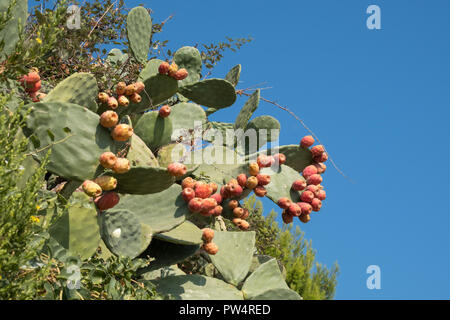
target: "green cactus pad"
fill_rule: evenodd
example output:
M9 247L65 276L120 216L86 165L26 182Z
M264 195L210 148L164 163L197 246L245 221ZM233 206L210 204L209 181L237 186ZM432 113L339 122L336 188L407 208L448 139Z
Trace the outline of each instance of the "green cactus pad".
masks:
M189 221L186 221L181 224L173 229L169 231L162 233L155 234L154 237L161 240L178 244L187 245L195 245L202 244L202 232L196 225Z
M146 64L146 65L141 71L138 78L139 81L145 81L145 80L150 78L151 77L159 74L158 70L160 65L160 64L165 61L158 59L150 59Z
M118 209L127 209L131 211L136 215L140 222L145 224L151 227L154 233L158 233L170 230L183 223L189 213L187 206L181 196L181 186L174 184L162 192L146 195L122 195L120 202L114 207ZM120 179L117 185L120 186Z
M147 59L150 47L150 41L152 33L152 21L150 16L147 10L143 7L135 7L128 13L127 20L127 36L132 53L139 62L144 63Z
M221 280L215 278L198 275L180 275L178 276L171 276L153 281L156 285L156 290L161 293L166 295L170 295L177 300L243 300L242 293L233 286Z
M172 143L158 149L158 153L157 158L160 166L163 167L167 167L170 163L177 162L182 162L186 153L186 149L184 145L180 143Z
M200 75L202 67L202 61L200 53L198 49L194 47L185 46L177 50L174 55L174 61L180 69L185 68L188 72L188 77L185 79L180 81L179 83L180 87L198 82L200 79Z
M223 145L226 145L226 138L227 130L233 130L230 132L234 132L234 123L216 122L211 121L213 122L208 122L204 127L205 132L204 130L203 140L210 142L212 142L216 140L217 139L217 135L221 137L222 140L220 140L215 143L217 145L221 141ZM234 146L234 142L232 140L232 146Z
M251 95L244 105L237 117L235 121L234 128L237 129L244 129L252 116L254 112L257 108L259 104L260 96L260 90L258 89Z
M146 144L150 149L154 151L163 146L171 142L171 137L173 130L172 122L170 116L165 118L159 117L159 113L156 111L152 111L146 113L137 121L135 126L134 131Z
M99 257L103 259L105 261L111 257L113 256L113 254L107 247L102 238L99 245L101 252L99 255Z
M28 13L28 0L16 0L15 5L11 9L11 16L9 20L5 21L5 23L0 30L0 42L5 43L0 54L0 61L2 61L10 54L14 52L16 44L19 40L19 26L23 28L26 24ZM0 1L0 15L4 15L7 11L12 1Z
M70 199L70 204L68 208L56 222L50 228L50 235L63 247L68 250L73 254L79 255L82 259L86 259L94 254L100 242L99 228L97 222L97 212L94 204L92 200L82 192L75 192Z
M214 266L219 270L225 281L236 286L246 277L251 266L255 243L255 231L243 232L231 232L215 231L213 242L216 243L219 249L218 253L214 255L209 255Z
M115 48L114 48L109 51L109 52L106 59L106 62L112 66L116 66L118 67L122 65L128 58L128 54L124 53L119 49Z
M275 258L269 261L264 263L251 274L246 280L242 288L242 291L246 300L257 299L275 300L276 299L285 299L300 300L301 298L295 291L290 290L282 276ZM282 294L286 295L283 298ZM288 293L287 290L292 291Z
M130 166L146 166L155 167L159 166L158 161L154 155L144 142L140 138L140 137L135 134L131 138L130 147L127 154L127 158L130 162Z
M248 137L253 137L254 144L252 145L245 138L245 136L237 142L237 146L238 152L243 152L247 154L256 152L268 142L277 140L279 136L280 124L277 119L267 115L263 115L255 118L246 125L245 131ZM266 129L266 135L262 130ZM250 130L254 130L254 135ZM256 136L256 142L254 137Z
M179 92L184 96L197 104L218 109L228 107L234 103L236 99L236 95L235 90L232 84L226 80L220 79L207 79L188 85L179 88Z
M189 131L195 129L201 131L203 124L207 121L205 112L202 107L196 104L192 103L179 103L171 107L171 111L170 118L172 122L173 132L172 136L178 137L181 135L185 137L190 137ZM197 125L196 123L200 123Z
M163 267L170 266L177 263L182 261L196 253L200 247L199 245L185 245L177 244L153 238L148 248L142 253L141 257L147 258L148 257L153 258L148 267L143 268L137 273L142 274L151 271L156 270Z
M298 145L286 145L271 149L269 151L270 154L283 153L286 157L286 162L285 164L297 171L302 172L305 167L309 165L313 164L312 155L310 150L306 148L303 148Z
M136 257L146 249L151 241L152 233L149 227L141 224L136 216L132 211L114 208L99 214L99 221L102 238L109 250L117 256L124 256L134 258Z
M96 80L92 74L86 73L75 73L62 81L52 90L47 95L42 102L64 102L73 103L85 107L94 112L96 112L98 107L96 101L98 93L98 88Z
M230 69L225 78L225 80L229 81L235 88L239 82L241 70L242 69L240 64L239 64Z
M34 131L34 135L39 139L40 144L35 149L39 157L44 156L48 150L47 146L52 145L52 150L48 166L48 170L58 175L71 180L83 181L87 179L92 179L98 171L99 167L99 157L103 152L112 151L114 148L114 143L108 130L99 124L99 116L87 109L77 105L69 103L53 102L46 103L37 103L32 105L33 109L27 120L27 127Z
M132 167L128 172L119 174L120 173L105 173L113 176L118 180L117 192L124 193L140 195L158 193L170 187L175 181L173 177L168 173L167 169L158 167L139 166L137 167Z
M275 171L271 168L263 168L260 172L264 174L268 174L271 175L271 182L265 187L267 191L267 195L266 196L274 202L277 203L280 198L286 197L290 199L294 202L300 202L300 193L291 189L293 182L300 179L305 180L298 172L286 165L281 165L277 171Z
M169 276L184 275L187 273L184 273L175 263L175 265L164 267L151 271L146 272L141 275L143 279L148 280L155 280L163 278Z

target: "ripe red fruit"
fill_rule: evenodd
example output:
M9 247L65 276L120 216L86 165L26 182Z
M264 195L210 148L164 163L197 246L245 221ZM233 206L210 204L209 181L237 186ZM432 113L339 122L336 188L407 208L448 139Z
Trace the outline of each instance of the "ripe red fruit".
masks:
M230 196L230 197L235 198L233 197L238 197L242 194L243 190L243 188L238 184L228 184L224 187L226 187L227 191Z
M254 176L250 176L247 180L245 187L249 189L252 190L258 185L258 179Z
M314 198L311 202L312 210L317 212L318 210L319 212L322 206L322 203L320 199L316 198Z
M239 203L237 200L232 200L228 202L228 206L230 210L233 210L238 207Z
M197 213L201 211L202 207L202 199L200 198L194 198L189 201L188 206L189 211L194 212L192 213Z
M201 211L204 212L209 212L209 211L214 209L217 205L217 203L215 199L211 198L205 198L207 199L203 199L201 205Z
M263 155L259 155L257 159L257 163L259 167L259 168L268 167L269 167L274 163L275 159L271 156Z
M169 116L171 112L171 109L169 105L165 105L161 107L159 111L159 116L163 118L165 118Z
M327 161L328 159L328 154L325 152L321 153L320 155L316 156L313 157L313 161L317 162L318 163L322 163Z
M133 128L130 126L126 124L120 124L116 125L111 133L112 138L116 141L127 141L133 134Z
M294 181L292 185L292 189L296 191L301 191L305 189L307 185L306 181L303 179L299 179L295 181Z
M188 72L185 68L181 68L183 69L179 69L176 73L175 71L174 78L177 80L183 80L188 76Z
M238 226L241 230L245 230L244 231L249 229L250 225L247 221L243 220L242 219Z
M103 112L100 117L100 123L103 127L110 128L114 127L117 123L119 119L117 113L111 110L109 110L104 112Z
M220 190L220 195L221 195L223 200L229 198L230 196L230 195L226 187L224 186L222 186Z
M307 184L310 185L317 185L321 183L322 183L323 179L322 179L321 175L317 174L313 174L307 178Z
M284 154L278 153L273 156L275 163L276 163L280 165L284 164L286 161L286 156Z
M98 95L98 99L100 103L107 103L109 98L109 95L108 94L104 92L100 92Z
M212 242L210 242L203 245L203 248L208 254L213 255L217 254L217 253L219 250L218 246L214 243Z
M211 181L208 185L210 186L213 194L217 192L216 191L218 190L218 185L216 183L212 182Z
M326 199L326 194L325 190L321 190L323 189L319 190L315 193L315 194L318 199L323 201L324 200Z
M282 213L282 219L285 224L289 224L293 222L293 216L289 214L285 209Z
M139 81L135 83L136 94L137 92L138 94L142 92L145 88L145 84L143 82Z
M118 106L118 102L116 98L114 97L109 97L107 101L108 107L112 109L116 109Z
M32 83L28 83L26 86L25 91L29 93L33 93L36 92L41 89L41 81L37 81L39 82Z
M285 209L289 208L289 207L292 203L293 202L289 199L284 197L285 198L280 198L277 202L278 206L283 209Z
M209 228L205 228L201 231L203 231L202 236L202 240L206 243L208 243L212 241L214 237L214 230Z
M313 192L315 195L318 192L319 188L317 185L308 185L306 189L307 190Z
M118 104L121 106L126 107L128 106L130 102L128 98L126 96L122 95L121 94L118 98Z
M39 75L38 72L34 71L31 71L26 75L22 77L21 82L25 82L27 84L33 84L41 80Z
M306 215L303 214L299 216L299 220L304 223L306 223L310 221L311 219L310 215L308 215L310 214Z
M214 193L216 194L211 195L211 198L215 199L218 204L221 204L223 200L221 195L218 193Z
M172 62L169 67L168 70L168 74L169 76L174 78L177 71L178 71L178 67L176 63Z
M271 180L271 179L270 175L264 174L259 174L255 177L257 177L259 187L260 186L264 186L269 184Z
M110 152L106 152L102 153L99 159L100 163L104 168L111 169L113 168L117 158L114 153Z
M119 173L125 173L129 171L130 169L130 163L128 159L124 158L117 158L117 159L112 169L114 172Z
M97 207L100 211L104 211L112 208L119 203L120 198L118 194L115 192L109 192L95 199L94 201Z
M303 137L300 142L300 146L304 148L308 148L313 145L315 141L313 137L310 135Z
M169 70L170 64L166 62L162 62L159 67L158 70L159 73L162 74L167 74Z
M212 193L212 188L208 185L204 183L198 182L195 186L195 196L203 199L210 197Z
M241 207L237 207L233 209L233 216L236 218L242 218L242 217L244 213L244 209Z
M244 210L243 214L240 218L244 220L248 218L250 213L248 209L244 208Z
M185 165L181 163L174 162L174 163L169 164L169 166L167 168L169 174L175 177L180 177L186 174L187 173L187 169Z
M129 100L130 98L131 102L136 103L136 104L141 102L142 101L142 97L136 92L133 93L133 94L129 96Z
M297 204L293 203L294 204L291 204L287 210L288 213L292 216L299 216L302 212L302 211L301 207Z
M312 211L312 207L309 203L303 202L298 202L297 204L301 209L302 215L307 215L311 213Z
M303 177L306 179L310 176L317 173L318 172L316 166L312 165L308 165L310 166L305 167L302 173Z
M125 95L130 96L134 95L136 92L136 87L134 83L130 84L125 87Z
M186 188L182 190L182 196L185 202L188 202L194 198L195 198L196 195L194 189L190 188Z
M326 165L322 163L316 163L315 162L314 167L315 165L318 171L317 173L320 174L324 173L326 170Z
M223 211L223 207L219 205L217 206L212 210L211 209L211 213L210 211L211 215L216 216L216 217L221 215Z
M302 193L300 199L304 202L311 203L311 202L315 197L314 193L310 191L305 191L303 192Z
M323 152L324 154L325 150L323 146L324 145L317 145L311 148L311 152L313 157L320 156Z
M232 218L232 223L236 226L240 225L243 220L239 218L234 218L233 220Z
M252 190L254 191L254 192L256 196L260 197L264 197L267 193L267 191L264 187L260 186L258 186Z
M124 95L125 93L125 89L127 86L125 82L121 82L117 83L116 87L116 91L117 95Z
M185 177L187 178L183 179L181 185L183 189L186 188L190 188L194 189L195 185L196 185L196 181L191 177Z
M239 174L237 178L238 184L243 188L245 187L247 182L247 178L246 174L242 173L243 174Z

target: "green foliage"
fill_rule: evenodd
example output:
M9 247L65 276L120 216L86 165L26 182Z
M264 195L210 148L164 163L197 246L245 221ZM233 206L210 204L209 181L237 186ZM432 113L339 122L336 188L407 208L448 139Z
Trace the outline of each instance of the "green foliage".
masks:
M281 262L286 269L286 281L290 288L298 293L306 300L313 300L332 299L334 295L339 271L337 263L330 269L315 261L315 251L312 247L311 241L308 242L304 237L304 233L297 227L295 231L292 230L292 225L289 227L285 225L280 228L275 220L277 214L273 211L264 218L262 203L253 196L245 201L245 207L252 211L248 220L254 230L256 230L256 247L259 254L268 255L275 258Z

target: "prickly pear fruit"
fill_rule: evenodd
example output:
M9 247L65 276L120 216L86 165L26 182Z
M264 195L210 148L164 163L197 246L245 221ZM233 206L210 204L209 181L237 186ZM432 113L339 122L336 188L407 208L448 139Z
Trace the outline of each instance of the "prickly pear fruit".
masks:
M258 181L258 185L260 186L264 186L269 184L271 180L271 179L270 175L264 174L258 174L256 177Z
M29 73L21 78L21 82L25 82L27 84L33 84L41 80L38 72L34 71L30 71Z
M185 68L181 68L183 69L179 69L174 75L174 78L177 80L181 80L185 79L188 75L188 71Z
M301 208L303 216L304 215L308 215L312 212L313 208L312 208L311 204L304 202L298 202L297 205Z
M126 124L119 124L115 126L111 133L112 138L116 141L127 141L133 134L133 128L130 126Z
M96 183L100 186L103 191L109 191L114 190L117 186L117 179L113 178L115 177L104 175L106 176L101 176L96 178L94 181Z
M205 228L203 229L202 230L202 240L206 243L208 243L212 241L214 237L214 230L209 228Z
M215 216L216 217L221 215L223 210L223 207L219 205L214 208L214 209L210 211L209 215L211 216Z
M210 186L213 194L217 192L216 191L218 190L218 185L216 183L212 182L211 181L208 185Z
M95 199L94 201L100 211L104 211L112 208L119 203L120 199L119 195L115 192L109 192Z
M262 154L263 155L259 155L257 159L257 163L259 167L259 168L268 167L269 167L274 163L275 159L271 156L269 156Z
M285 209L282 213L282 219L285 224L289 224L293 222L293 216L289 214Z
M170 175L174 176L175 177L180 177L186 174L187 172L187 168L184 164L175 162L168 165L167 169Z
M162 74L167 74L169 70L170 66L169 63L165 62L162 62L159 67L158 70L159 73Z
M307 184L310 185L317 185L321 183L322 183L323 179L322 179L321 175L317 174L313 174L307 178Z
M201 209L202 212L209 212L209 211L214 209L217 205L217 203L215 199L211 198L207 198L202 200Z
M104 92L100 92L98 95L98 99L100 103L107 103L109 98L109 95L108 94Z
M240 218L244 220L248 218L250 213L248 209L244 208L244 211L241 217Z
M234 218L233 220L232 218L232 223L236 226L238 226L243 220L239 218Z
M187 177L183 179L181 185L183 189L186 188L190 188L194 189L195 186L197 182L191 177Z
M233 210L239 206L239 202L236 200L231 200L230 202L229 200L228 206L230 210Z
M33 93L36 92L41 89L41 81L36 82L31 84L30 83L25 87L25 91L29 93Z
M142 97L137 93L136 92L131 95L129 97L131 101L131 102L136 103L140 103L142 101Z
M114 166L116 162L117 158L114 153L110 152L106 152L102 153L99 159L100 164L105 168L110 169L112 169Z
M314 193L310 191L306 190L307 191L302 192L300 199L304 202L311 203L311 202L315 197Z
M256 196L260 197L264 197L267 193L267 191L264 187L260 186L258 186L252 190L254 191L254 192Z
M317 174L318 171L316 166L312 165L308 165L310 166L305 167L302 173L303 177L306 179L310 176L314 174Z
M254 176L250 176L247 180L245 187L249 189L252 190L258 185L258 179Z
M140 94L145 88L145 84L143 82L139 81L135 83L135 85L136 93Z
M318 199L322 201L326 199L326 194L325 190L321 189L322 190L318 190L315 194Z
M313 145L315 141L313 137L310 135L303 137L300 142L300 146L304 148L308 148Z
M314 198L311 202L312 210L316 212L320 211L321 207L322 207L322 203L320 199L316 198Z
M306 181L302 179L297 179L299 180L294 181L292 185L292 189L296 191L301 191L305 189L307 185L307 183Z
M257 165L259 164L258 163L254 163L254 162L249 164L249 173L251 176L255 176L259 173L260 169L259 165Z
M168 69L168 75L171 77L175 77L175 75L178 70L178 65L173 62L172 62Z
M169 116L171 112L171 109L169 105L164 105L164 106L160 108L159 112L159 116L162 118L165 118Z
M306 189L307 190L313 192L315 194L319 191L319 187L316 185L308 185Z
M118 104L121 106L126 107L128 106L130 102L128 98L124 95L120 95L118 98Z
M135 92L136 94L136 87L134 83L132 84L130 84L125 87L125 95L128 96L132 96Z
M310 215L308 215L310 214L306 215L303 214L299 216L299 220L304 223L306 223L310 221L311 219Z
M295 217L299 216L302 212L302 211L301 207L297 204L296 203L292 203L287 210L287 211L291 216L295 216Z
M323 152L324 154L325 150L323 146L324 145L317 145L311 148L311 150L312 156L315 157L320 156Z
M224 186L222 186L220 190L220 194L223 200L224 199L231 197L230 196L230 195L226 187Z
M125 93L126 86L127 86L125 82L121 82L117 83L116 87L116 91L117 95L124 95Z
M192 213L197 213L201 211L202 207L202 199L200 198L194 198L189 201L188 206L189 211L194 212Z
M203 244L203 248L208 254L213 255L217 254L217 253L219 250L218 246L214 243L212 242L208 242L210 243Z
M195 193L194 189L190 188L184 188L182 191L182 196L185 202L188 202L194 198L195 198Z
M103 127L110 128L115 127L118 122L119 118L116 112L115 112L111 110L106 110L108 111L103 112L100 117L100 123Z
M250 225L247 221L243 220L242 220L238 226L241 230L245 230L244 231L249 229Z
M284 164L286 161L286 156L284 154L278 153L273 156L273 157L275 161L275 163L276 163L280 165Z
M117 159L112 169L114 172L119 173L125 173L129 171L130 169L130 163L128 159L124 158L117 158Z
M288 209L292 203L293 202L289 199L285 197L281 198L277 201L278 206L283 209Z
M322 163L327 161L328 159L328 154L325 152L321 153L320 155L316 156L313 157L313 161L317 163Z
M323 174L326 170L326 165L322 163L316 163L315 162L314 167L315 165L318 171L317 173L319 174Z
M244 209L241 207L237 207L233 209L233 216L236 218L241 218L244 213Z
M109 97L107 103L108 107L112 109L116 109L118 106L118 102L116 98L114 97Z
M243 173L238 175L236 180L237 180L239 185L244 188L246 186L247 178L246 174Z
M36 92L35 95L36 93L36 98L40 101L44 99L47 95L46 93L40 92Z
M101 187L96 183L93 181L89 180L85 180L82 185L82 188L85 193L89 196L93 197L97 197L101 195L102 191Z
M198 197L204 199L210 197L212 193L212 187L207 184L198 182L195 186L195 191L196 197Z
M221 204L223 200L222 196L218 193L214 193L216 194L211 195L211 198L215 199L218 204Z

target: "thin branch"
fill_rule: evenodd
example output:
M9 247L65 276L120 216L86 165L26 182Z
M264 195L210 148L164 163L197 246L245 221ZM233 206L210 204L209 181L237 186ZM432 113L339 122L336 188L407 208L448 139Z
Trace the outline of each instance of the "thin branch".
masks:
M86 39L90 39L89 38L92 33L97 27L99 23L105 16L114 5L118 3L116 2L115 2L111 4L103 14L97 21L93 27L90 31L86 38ZM86 41L81 44L80 43L80 48L83 48L87 40Z

